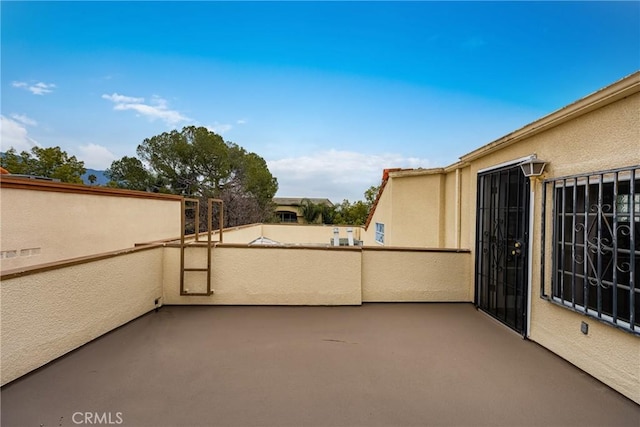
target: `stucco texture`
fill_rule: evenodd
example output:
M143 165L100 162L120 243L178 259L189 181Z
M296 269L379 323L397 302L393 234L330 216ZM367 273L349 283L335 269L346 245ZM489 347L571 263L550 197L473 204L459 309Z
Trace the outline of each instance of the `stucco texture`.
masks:
M223 230L223 242L235 244L247 244L260 237L264 237L283 244L309 245L313 244L322 245L329 245L334 236L333 229L338 227L340 238L347 239L347 228L352 228L354 239L361 239L362 231L362 227L356 226L326 225L298 224L251 224L253 225L234 227ZM220 240L217 231L214 235L213 240ZM201 240L207 239L202 237Z
M5 188L1 190L2 251L17 251L17 256L1 260L0 269L5 270L46 263L133 247L135 244L173 238L180 236L180 201L99 195ZM36 256L26 250L38 248ZM30 256L19 256L26 252Z
M392 177L401 172L390 174L394 188L391 201L394 221L384 229L392 233L385 243L390 246L427 247L433 248L444 247L444 236L443 232L444 224L443 210L444 206L444 177L441 173L410 176L396 180Z
M2 385L19 377L117 327L153 309L155 299L162 297L162 247L85 263L4 280L0 291L2 308L1 313L1 347Z
M166 248L164 258L164 288L165 304L213 304L270 305L361 305L361 260L360 251L356 248L324 249L264 247L227 247L221 245L212 249L212 287L215 293L210 296L179 296L180 270L180 248ZM193 256L199 257L201 262L206 255L206 248L201 248L201 253ZM207 286L200 281L197 286Z
M470 302L472 298L470 291L471 263L470 253L390 250L365 250L363 252L363 302Z
M347 228L352 228L354 239L360 239L361 227L355 226L351 227L334 225L301 225L285 224L281 225L271 224L263 224L263 236L281 243L290 244L322 244L329 245L334 236L333 232L334 228L338 228L340 238L347 238Z

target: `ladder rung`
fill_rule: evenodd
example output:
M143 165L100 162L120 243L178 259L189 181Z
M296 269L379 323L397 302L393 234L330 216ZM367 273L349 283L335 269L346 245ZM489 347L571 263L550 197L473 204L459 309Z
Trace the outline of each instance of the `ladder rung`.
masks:
M214 293L213 289L212 291L208 292L193 293L187 292L183 292L179 295L184 296L210 296L214 294Z
M206 268L184 268L184 271L203 271L205 272L209 270Z

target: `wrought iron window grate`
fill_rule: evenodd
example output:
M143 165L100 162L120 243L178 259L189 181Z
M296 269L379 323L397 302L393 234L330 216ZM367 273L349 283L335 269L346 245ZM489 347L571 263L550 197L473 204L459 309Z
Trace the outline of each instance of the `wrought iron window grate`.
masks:
M550 201L552 205L551 223L548 228L552 229L551 256L552 261L551 296L545 295L543 281L540 295L567 307L640 335L640 287L637 280L640 264L640 165L631 167L588 174L545 180L543 199L543 239L546 226L544 222L547 218L546 205ZM545 245L543 240L543 259ZM544 279L544 261L542 271Z

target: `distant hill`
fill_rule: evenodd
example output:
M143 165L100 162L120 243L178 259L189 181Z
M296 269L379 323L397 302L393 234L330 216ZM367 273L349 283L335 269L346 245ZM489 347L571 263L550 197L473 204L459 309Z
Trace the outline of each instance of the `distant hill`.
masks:
M96 181L93 185L106 185L109 180L104 174L105 170L98 170L90 169L86 168L86 173L81 176L83 180L84 184L89 185L91 184L89 180L88 181L88 176L92 174L96 176L97 180Z
M105 185L110 181L104 174L105 170L99 170L91 169L87 168L85 173L81 176L83 183L87 185L91 185L90 181L88 180L88 176L92 174L96 176L97 180L93 185ZM0 152L0 158L4 158L7 154L4 152Z

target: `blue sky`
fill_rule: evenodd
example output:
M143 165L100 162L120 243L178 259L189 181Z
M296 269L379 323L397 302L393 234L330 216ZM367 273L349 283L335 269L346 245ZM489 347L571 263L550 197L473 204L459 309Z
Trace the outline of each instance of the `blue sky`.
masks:
M84 161L88 168L105 169L115 159L132 155L144 138L187 125L203 125L264 158L280 184L279 196L327 197L336 202L362 199L365 189L379 183L383 168L447 166L463 155L640 69L640 2L86 2L1 2L1 81L2 149L59 146Z

